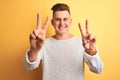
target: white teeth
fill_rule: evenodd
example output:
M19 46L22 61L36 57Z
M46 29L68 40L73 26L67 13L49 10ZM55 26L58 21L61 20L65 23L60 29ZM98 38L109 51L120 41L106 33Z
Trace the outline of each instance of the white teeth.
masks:
M67 26L65 25L57 27L61 30L65 29Z
M65 27L61 27L59 28L63 28Z

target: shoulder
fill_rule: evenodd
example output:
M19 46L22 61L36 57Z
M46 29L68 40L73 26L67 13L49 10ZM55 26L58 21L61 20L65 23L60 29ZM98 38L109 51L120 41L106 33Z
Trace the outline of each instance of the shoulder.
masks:
M74 40L80 42L82 42L82 38L78 37L79 36L74 36Z
M53 41L53 38L51 37L49 37L45 39L45 42L49 42Z
M45 45L52 45L56 43L57 42L59 42L57 40L52 37L49 37L45 39Z

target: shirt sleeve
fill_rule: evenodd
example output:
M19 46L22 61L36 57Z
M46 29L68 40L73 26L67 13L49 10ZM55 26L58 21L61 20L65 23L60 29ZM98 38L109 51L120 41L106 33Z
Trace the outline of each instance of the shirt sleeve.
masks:
M40 62L43 56L43 51L42 48L39 52L37 57L35 61L31 62L30 62L28 58L28 54L29 48L26 52L26 53L24 57L23 62L25 70L32 70L39 67Z
M93 72L100 74L103 68L103 63L101 59L100 58L98 50L97 49L97 53L96 54L92 56L88 54L84 51L84 60L87 64L88 65L90 70Z

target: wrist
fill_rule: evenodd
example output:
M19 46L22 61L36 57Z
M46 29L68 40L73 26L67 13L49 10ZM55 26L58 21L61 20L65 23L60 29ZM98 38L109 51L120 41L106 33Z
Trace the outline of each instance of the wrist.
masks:
M92 50L86 49L85 52L92 56L96 54L97 52L97 50L95 49L90 49Z
M32 49L31 48L28 52L28 58L30 62L36 61L34 60L36 59L38 54L38 50Z

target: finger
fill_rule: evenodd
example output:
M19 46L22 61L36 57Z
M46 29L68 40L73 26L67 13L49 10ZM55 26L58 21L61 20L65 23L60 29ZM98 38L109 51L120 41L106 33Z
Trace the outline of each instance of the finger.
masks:
M83 28L80 24L81 23L78 23L79 29L81 33L82 37L86 36L85 35L85 31L84 33Z
M95 37L92 35L90 35L90 39L91 45L90 46L90 50L95 50L96 48L96 37Z
M41 25L41 17L38 12L37 17L37 29L40 29Z
M36 37L32 32L30 35L30 39L36 39Z
M39 34L37 29L35 29L34 31L33 29L33 34L37 37Z
M47 17L46 21L43 27L44 30L47 30L48 24L49 26L50 18L51 17Z
M96 42L96 37L94 37L91 33L89 37L89 38L92 42Z
M90 34L89 29L88 19L87 21L86 19L86 33L89 34Z

